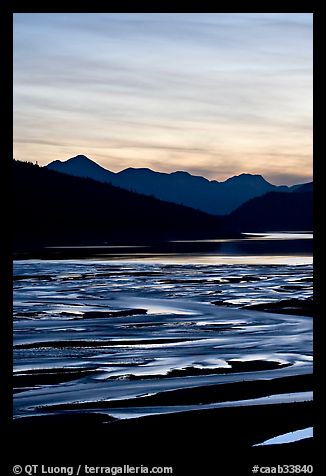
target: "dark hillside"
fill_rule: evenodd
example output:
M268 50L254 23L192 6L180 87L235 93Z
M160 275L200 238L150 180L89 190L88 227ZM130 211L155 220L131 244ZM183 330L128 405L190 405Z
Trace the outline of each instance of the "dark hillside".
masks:
M227 218L229 226L236 230L243 232L285 231L309 231L313 229L313 196L312 191L308 192L285 193L277 192L271 192L264 195L250 200L231 213Z
M29 163L13 161L14 191L14 247L18 249L48 245L97 245L115 243L127 243L144 242L167 239L213 237L225 235L222 219L190 208L131 192L89 179L71 176L39 167Z

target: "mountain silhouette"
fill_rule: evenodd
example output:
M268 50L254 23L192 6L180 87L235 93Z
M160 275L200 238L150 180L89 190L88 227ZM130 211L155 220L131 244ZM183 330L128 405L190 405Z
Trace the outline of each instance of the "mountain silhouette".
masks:
M223 219L183 206L164 202L155 198L145 196L90 179L76 177L60 173L28 163L13 160L14 193L14 248L35 247L54 245L102 245L108 243L125 243L148 242L155 240L206 238L226 235ZM85 167L96 167L80 158Z
M117 173L112 172L102 167L83 155L78 155L64 162L56 160L47 165L47 169L81 177L87 177L146 195L151 196L167 201L188 206L215 215L224 215L228 214L250 199L256 197L261 196L268 192L290 192L292 188L285 186L275 186L266 181L261 175L243 174L232 177L223 182L212 181L200 176L196 176L184 171L169 173L156 172L146 168L128 168Z
M47 168L51 170L61 171L63 164L65 169L65 173L76 176L87 178L91 178L98 181L104 182L108 182L110 177L114 178L115 174L105 169L99 165L95 162L83 155L77 155L77 156L64 162L57 160L50 163Z
M227 217L228 224L232 229L244 232L286 231L309 231L313 229L313 196L311 184L304 184L292 193L271 192L264 195L250 200L241 206Z
M313 182L309 182L309 183L295 185L291 187L291 191L295 193L308 192L313 192Z

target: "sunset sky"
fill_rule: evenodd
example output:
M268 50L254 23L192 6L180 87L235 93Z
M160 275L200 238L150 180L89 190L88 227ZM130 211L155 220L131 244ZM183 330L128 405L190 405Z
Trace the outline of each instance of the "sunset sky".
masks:
M221 180L244 172L261 174L274 184L290 184L312 180L312 14L292 13L236 14L208 13L36 14L14 14L14 158L28 160L44 165L56 159L65 160L78 154L83 154L114 172L129 167L148 167L154 170L168 172L183 170L212 179Z

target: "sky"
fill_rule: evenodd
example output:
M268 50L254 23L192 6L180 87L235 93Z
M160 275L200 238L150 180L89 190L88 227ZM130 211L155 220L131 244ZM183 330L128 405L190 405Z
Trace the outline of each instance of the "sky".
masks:
M313 14L307 13L61 13L16 13L14 17L14 95L13 99L14 115L14 158L44 165L56 159L65 160L78 154L84 154L104 167L115 172L128 167L146 167L163 172L182 170L211 179L222 180L241 173L261 174L273 184L291 184L310 181L312 177L312 33Z

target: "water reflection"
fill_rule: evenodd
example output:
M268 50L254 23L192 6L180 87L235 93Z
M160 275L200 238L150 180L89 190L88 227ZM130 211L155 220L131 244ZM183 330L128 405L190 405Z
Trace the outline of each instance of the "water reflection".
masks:
M124 255L110 259L112 263L117 264L122 260L126 263L134 264L142 260L149 264L163 264L167 265L180 264L185 264L202 265L200 264L213 265L239 265L243 264L246 265L295 265L295 266L312 264L313 260L312 256L265 255L230 255L192 254L194 253L188 254L142 254Z
M130 245L71 247L46 248L52 254L54 258L57 252L64 259L80 258L107 259L133 263L143 259L148 263L179 264L236 264L301 265L312 264L313 234L309 232L295 233L245 233L244 238L232 239L220 239L177 241L171 241L162 243L148 244L146 246Z

